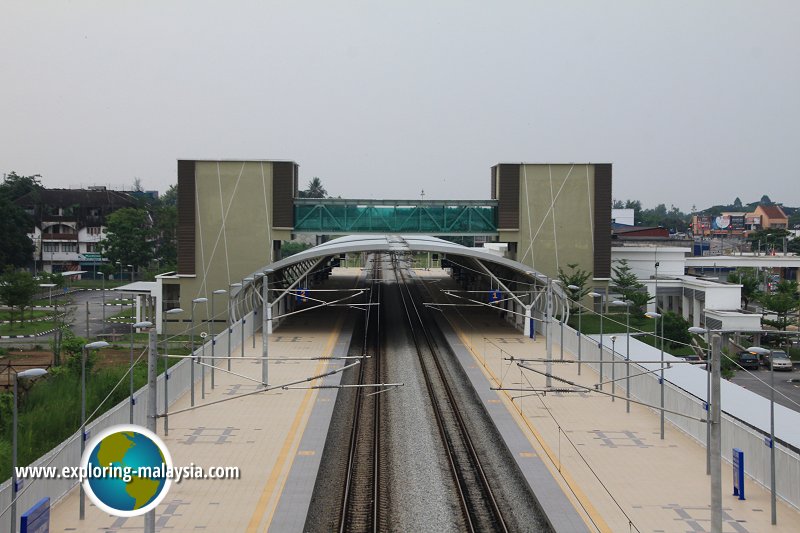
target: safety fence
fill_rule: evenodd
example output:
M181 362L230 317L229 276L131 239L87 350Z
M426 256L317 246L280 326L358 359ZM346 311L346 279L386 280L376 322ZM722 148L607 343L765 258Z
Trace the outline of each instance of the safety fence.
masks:
M746 474L768 489L770 485L770 448L764 444L769 434L755 428L728 412L723 411L721 427L723 460L732 464L732 448L738 448L744 452ZM664 397L665 409L685 414L693 419L667 412L664 419L705 447L707 443L707 424L695 419L706 419L705 401L665 378ZM794 507L800 510L800 453L776 439L775 447L776 463L776 495ZM655 406L661 405L661 389L658 372L630 378L630 398ZM581 335L580 339L582 359L600 360L600 346L597 340ZM565 351L577 357L579 337L577 330L563 324L563 346ZM624 361L624 354L612 353L611 346L603 344L603 361ZM634 375L653 369L637 364L630 364L630 374ZM554 347L561 339L561 325L556 321L553 325L554 333ZM616 383L617 394L625 396L626 391L626 380L621 380ZM624 377L624 365L617 364L616 378ZM582 364L590 367L599 374L599 362ZM610 379L611 365L605 365L604 379ZM634 346L641 342L631 338L631 353L635 350ZM609 391L609 384L603 389Z
M55 503L66 495L78 482L74 479L37 479L24 481L24 485L20 488L17 503L17 521L23 512L45 497L50 497L51 503ZM74 467L79 465L81 455L80 428L74 434L49 452L32 463L32 467L45 466L56 467L60 472L63 467ZM229 328L215 336L215 355L227 356L229 343L232 351L240 346L242 339L242 327L244 327L244 339L260 329L261 322L254 318L252 312L244 316L244 324L239 320ZM172 404L191 388L191 360L186 358L169 368L168 393L168 404ZM104 429L119 424L126 424L130 422L129 400L124 400L87 425L87 440ZM133 424L147 426L147 385L134 392L134 403ZM7 480L0 487L0 514L11 504L11 480ZM164 376L162 372L157 379L157 411L162 414L164 399ZM207 360L211 353L211 338L206 343L197 345L193 355L198 356L204 354ZM6 531L5 525L10 518L7 512L0 517L0 531ZM195 371L195 383L201 379L203 373ZM221 366L223 360L218 360L216 366ZM161 434L161 422L156 433ZM126 387L127 379L119 386Z

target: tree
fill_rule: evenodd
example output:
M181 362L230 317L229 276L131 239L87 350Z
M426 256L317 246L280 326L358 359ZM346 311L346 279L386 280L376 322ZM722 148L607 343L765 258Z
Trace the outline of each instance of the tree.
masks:
M668 346L674 348L678 348L691 343L691 335L688 329L690 326L689 322L680 315L670 311L666 311L663 316L664 324L664 336Z
M312 246L309 244L297 241L284 241L281 246L281 257L284 258L295 254L305 250Z
M762 196L759 203L763 205L773 205L773 203L768 195L767 196L766 194Z
M758 249L759 245L764 250L775 249L782 250L783 243L784 239L790 240L793 235L786 229L770 228L765 228L751 233L747 236L747 240L750 242L754 249Z
M615 209L624 209L625 205L623 201L618 199L614 199L612 204L612 208Z
M776 316L777 320L773 320L763 319L763 322L776 328L785 331L789 321L789 315L800 308L800 295L798 295L798 282L785 280L778 283L776 292L761 294L758 299L765 309L773 312Z
M620 293L624 299L631 302L631 310L635 316L641 316L643 313L643 308L647 303L653 299L645 289L644 285L632 271L626 260L617 260L618 266L612 268L613 274L611 280L611 284L612 288Z
M25 176L19 175L15 171L11 171L4 179L2 184L0 184L0 198L4 198L9 201L13 201L31 192L41 190L42 186L39 180L40 175Z
M743 309L747 309L751 300L757 296L759 292L759 281L757 273L754 268L738 268L735 272L728 273L728 281L734 283L742 285L741 292L741 298L743 305Z
M0 279L0 299L3 303L12 308L12 312L10 318L10 326L13 330L14 320L13 308L20 310L20 323L24 323L24 310L31 305L34 296L39 290L38 285L30 273L23 271L19 271L8 268Z
M565 273L560 267L558 270L558 278L561 282L562 286L569 296L570 300L570 313L575 313L578 308L575 303L579 302L592 290L586 284L587 280L591 277L591 273L579 268L577 263L572 263L567 265L570 270L569 274ZM577 289L572 289L568 287L571 285L579 288Z
M176 184L172 184L164 194L159 199L162 206L177 206L177 188Z
M328 195L327 190L323 186L321 180L317 177L313 177L309 182L307 188L298 192L300 198L326 198Z
M142 267L148 265L154 257L153 234L151 219L146 210L137 208L124 208L116 211L107 217L107 230L105 239L100 242L104 257L108 258L111 263L119 262L123 265L133 265L137 270Z
M27 233L33 228L33 221L22 209L7 199L0 197L0 236L0 267L8 266L21 267L28 265L32 259L34 251L34 245Z
M155 257L159 260L162 271L173 270L177 264L177 207L174 205L167 205L162 203L153 207L155 247Z
M736 209L741 209L742 207L742 202L740 198L738 197L736 197L733 203L733 207Z
M643 287L637 276L633 272L626 259L616 260L617 266L612 267L613 274L611 280L611 287L626 297L626 293L632 292Z

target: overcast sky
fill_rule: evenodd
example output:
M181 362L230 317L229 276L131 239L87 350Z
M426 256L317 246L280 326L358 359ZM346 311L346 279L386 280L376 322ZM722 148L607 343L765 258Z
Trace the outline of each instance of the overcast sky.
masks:
M788 205L800 205L798 158L800 147L800 1L681 1L493 2L405 1L388 8L386 2L144 1L3 1L0 5L0 172L41 173L48 188L99 184L129 187L137 176L146 188L163 191L176 180L176 159L292 159L300 164L301 184L318 175L331 194L354 198L417 198L424 187L426 198L488 198L490 166L498 162L612 162L615 198L639 198L646 207L663 202L686 210L740 198L747 203L765 194Z

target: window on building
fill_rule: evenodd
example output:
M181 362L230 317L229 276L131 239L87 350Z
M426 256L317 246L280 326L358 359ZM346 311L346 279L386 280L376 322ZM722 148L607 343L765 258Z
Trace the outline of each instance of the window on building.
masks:
M100 235L101 231L101 227L87 227L87 231L89 235Z
M87 243L86 246L86 252L97 252L99 251L99 247L97 243Z
M99 217L101 212L100 208L98 207L91 207L93 208L88 208L88 215L92 217Z
M58 252L59 250L59 243L48 242L44 242L46 243L43 243L43 252Z
M66 243L61 243L61 251L64 252L73 252L71 253L77 252L77 243L73 242L64 242Z

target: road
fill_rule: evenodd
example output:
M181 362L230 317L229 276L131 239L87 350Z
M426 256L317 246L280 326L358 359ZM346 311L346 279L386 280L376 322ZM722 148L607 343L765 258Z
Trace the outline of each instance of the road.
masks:
M129 326L116 324L103 324L103 296L102 291L81 291L71 294L72 301L71 308L72 331L77 335L85 338L87 321L86 310L86 302L89 302L89 336L94 337L99 334L116 332L125 333L129 331ZM37 344L47 345L52 338L52 333L34 338L18 339L0 339L0 345ZM119 312L124 308L117 306L105 306L105 316L109 317ZM117 298L119 293L107 289L105 296L107 301Z
M775 373L775 402L786 407L794 410L800 412L800 373L795 362L795 369L791 372L780 371ZM762 367L760 370L747 372L739 370L731 381L756 393L766 398L770 396L769 386L770 374L768 368Z

